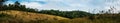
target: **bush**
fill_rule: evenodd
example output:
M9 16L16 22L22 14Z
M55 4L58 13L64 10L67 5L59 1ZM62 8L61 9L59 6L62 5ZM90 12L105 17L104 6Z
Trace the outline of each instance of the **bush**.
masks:
M4 13L0 14L0 17L6 17L8 15L6 14L2 14Z

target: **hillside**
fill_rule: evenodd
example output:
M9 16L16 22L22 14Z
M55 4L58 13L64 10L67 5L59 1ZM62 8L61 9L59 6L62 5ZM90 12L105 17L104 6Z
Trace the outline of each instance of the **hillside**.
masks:
M69 19L67 18L54 15L43 14L30 12L19 11L15 10L7 10L5 11L0 11L0 23L120 23L119 20L120 22L119 18L120 16L119 15L113 16L109 14L106 15L102 14L98 17L95 16L95 19L94 16L91 16L94 18L90 19L92 17L87 17L79 18ZM109 16L108 17L108 15L109 15ZM4 17L1 17L2 16Z
M4 11L0 11L0 14L5 14L10 16L6 19L9 20L12 21L10 20L14 21L18 20L19 21L25 21L25 22L29 21L42 20L64 20L69 18L66 18L58 16L45 14L36 13L28 12L19 11L13 10L8 10ZM10 19L8 19L8 18L9 18Z

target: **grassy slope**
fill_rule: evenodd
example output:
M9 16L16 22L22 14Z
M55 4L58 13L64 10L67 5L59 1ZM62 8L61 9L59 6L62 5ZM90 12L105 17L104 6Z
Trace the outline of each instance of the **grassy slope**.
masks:
M90 20L90 19L88 19L89 17L83 17L83 18L74 18L74 19L68 19L68 18L60 17L60 16L55 16L56 15L40 14L41 13L23 12L23 11L16 11L16 10L6 10L6 11L0 11L0 14L5 14L9 16L2 18L2 20L1 20L1 18L0 18L0 23L21 23L21 22L24 22L24 23L119 23L119 15L118 16L115 16L115 17L114 16L110 16L108 17L108 15L104 15L99 17L101 17L100 19L94 19L94 20ZM114 19L110 17L114 17ZM4 21L2 22L2 21ZM115 18L116 18L116 19Z
M39 20L64 20L69 18L66 18L58 16L45 14L34 13L30 12L26 12L13 10L9 10L5 11L0 11L0 14L6 14L11 16L8 18L11 18L15 20L19 20L26 21Z

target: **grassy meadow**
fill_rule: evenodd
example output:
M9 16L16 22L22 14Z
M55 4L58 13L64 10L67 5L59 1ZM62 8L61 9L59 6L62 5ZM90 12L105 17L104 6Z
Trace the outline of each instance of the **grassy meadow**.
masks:
M65 11L53 10L39 10L31 8L27 8L26 5L21 5L17 0L15 3L6 5L4 3L9 0L0 0L0 23L120 23L120 13L113 13L114 9L113 11L114 6L113 8L106 11L101 11L98 13L92 13L78 10L69 11Z

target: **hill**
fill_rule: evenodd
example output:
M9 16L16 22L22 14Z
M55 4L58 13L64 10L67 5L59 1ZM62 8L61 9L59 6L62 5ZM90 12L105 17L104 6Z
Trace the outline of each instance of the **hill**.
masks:
M3 19L2 17L3 20L7 19L5 20L16 21L22 21L26 22L39 20L64 20L69 18L66 18L58 16L45 14L36 13L28 12L21 11L13 10L8 10L4 11L0 11L0 14L8 15ZM6 19L6 17L7 17L7 18Z
M0 11L0 23L116 23L120 23L119 20L120 22L119 18L120 20L119 16L120 18L120 15L118 14L99 14L95 16L91 16L80 18L69 19L69 18L62 17L55 15L43 14L39 13L27 12L23 11L11 10L8 10L4 11Z

